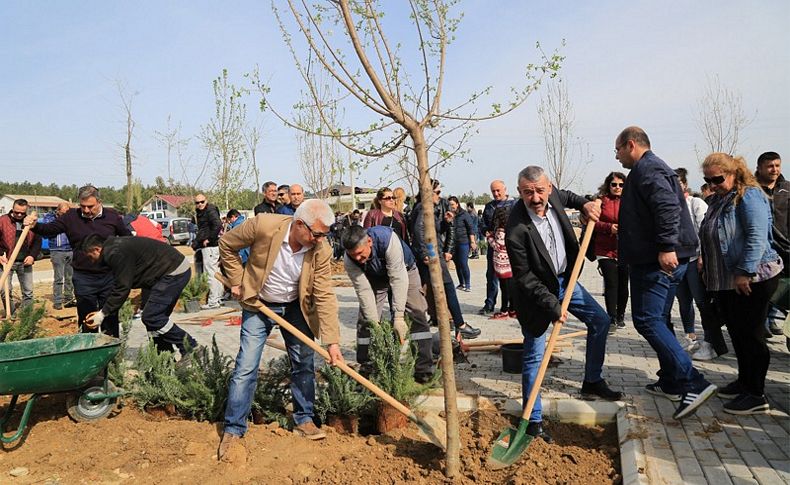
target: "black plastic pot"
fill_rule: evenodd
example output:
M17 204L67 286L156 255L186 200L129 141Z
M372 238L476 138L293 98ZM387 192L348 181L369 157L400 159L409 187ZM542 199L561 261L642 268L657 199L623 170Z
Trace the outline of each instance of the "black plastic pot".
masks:
M506 344L501 346L501 350L503 369L504 373L518 374L522 374L523 352L523 344Z

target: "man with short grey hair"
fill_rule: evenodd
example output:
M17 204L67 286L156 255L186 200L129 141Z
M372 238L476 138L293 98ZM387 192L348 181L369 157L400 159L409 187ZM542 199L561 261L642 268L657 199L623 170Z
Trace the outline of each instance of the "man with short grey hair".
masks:
M514 204L506 229L506 246L512 268L513 301L524 339L522 383L523 405L527 401L538 372L545 348L545 333L551 323L558 321L564 322L568 315L561 313L561 303L570 280L573 267L580 250L573 228L565 212L566 206L582 211L585 216L597 220L601 210L597 204L569 191L555 189L541 167L528 166L518 174L518 190L522 200ZM587 325L587 337L584 380L581 387L582 395L615 401L622 398L622 393L610 389L602 375L609 321L607 313L578 281L572 292L568 311ZM550 440L543 430L541 400L539 395L529 419L528 434Z
M304 190L300 184L293 184L288 187L289 202L282 205L276 211L278 214L293 215L298 207L301 205L304 200Z
M224 431L218 454L221 460L232 444L246 432L262 351L266 340L276 322L262 312L263 305L280 315L309 338L318 337L327 348L331 359L330 364L343 360L339 345L338 305L331 280L331 247L324 241L335 218L332 210L324 201L313 199L302 203L293 216L274 214L259 214L223 235L219 243L221 261L226 272L232 296L239 301L243 310L240 339L240 347L230 381ZM294 408L295 433L312 440L325 438L325 433L314 424L315 376L313 350L288 332L282 331L291 365L291 390ZM239 250L249 246L250 252L246 265L242 266Z
M37 224L37 219L29 215L25 220L25 224L30 225L33 232L45 237L52 237L65 232L73 251L73 284L77 302L78 324L83 332L96 332L85 327L85 319L89 313L97 311L102 308L114 285L114 276L107 266L91 261L81 247L82 243L89 235L94 234L107 238L113 236L130 236L131 232L123 222L122 216L114 209L103 206L99 191L94 185L85 185L78 190L79 207L70 209L50 223ZM104 319L101 326L103 332L115 337L119 336L118 313L114 312Z

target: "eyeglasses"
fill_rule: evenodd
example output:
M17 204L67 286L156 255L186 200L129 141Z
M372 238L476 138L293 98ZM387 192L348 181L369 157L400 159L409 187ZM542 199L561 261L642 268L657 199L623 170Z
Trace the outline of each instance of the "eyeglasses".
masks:
M200 201L195 201L194 204L196 205L200 205L206 203L206 200L202 200Z
M720 176L710 177L703 177L704 181L709 184L719 185L722 184L725 180L725 176L723 175L718 175Z
M313 238L318 239L326 237L331 233L327 232L319 232L313 231L311 227L304 221L300 220L304 226L308 229L310 233Z
M434 190L434 194L439 195L441 194L441 190Z
M12 214L19 217L23 217L27 215L26 211L13 211L12 209L11 214Z
M288 194L282 193L278 193L278 197L284 197Z
M385 197L381 197L380 200L385 201L395 200L395 197L393 196L387 196Z
M610 185L610 187L615 188L622 188L624 185L624 183L620 182L611 182Z

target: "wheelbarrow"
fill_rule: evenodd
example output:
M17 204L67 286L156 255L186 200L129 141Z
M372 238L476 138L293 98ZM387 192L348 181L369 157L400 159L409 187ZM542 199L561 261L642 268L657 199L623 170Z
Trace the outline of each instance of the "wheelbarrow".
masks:
M113 411L118 397L124 394L108 380L106 370L108 363L119 353L121 340L102 334L81 334L26 340L0 344L0 395L13 395L8 407L0 420L0 442L12 443L22 436L28 423L33 405L41 394L67 392L67 413L74 420L80 422L94 421L105 417ZM6 436L6 427L16 406L18 397L23 394L32 394L26 404L17 430L12 436Z

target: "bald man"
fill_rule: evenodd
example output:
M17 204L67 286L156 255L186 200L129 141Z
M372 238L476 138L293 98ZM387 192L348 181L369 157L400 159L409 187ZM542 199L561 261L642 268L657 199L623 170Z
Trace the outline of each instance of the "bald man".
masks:
M288 215L293 215L298 207L301 205L304 200L304 190L302 186L298 184L294 184L289 187L288 191L290 202L279 207L276 212L279 214Z
M493 199L484 206L481 224L481 231L485 237L493 234L494 230L493 225L493 216L496 208L510 206L515 202L507 196L507 188L502 180L493 180L490 185L490 189ZM493 264L493 248L489 245L487 249L486 293L484 306L478 313L486 316L494 314L497 296L499 289L498 279L494 271Z
M53 291L54 301L53 308L60 311L63 307L70 308L76 306L76 301L74 297L74 292L72 280L73 272L72 262L73 256L73 252L66 233L62 232L48 239L50 255L54 275L53 286ZM51 222L65 214L71 208L70 204L66 202L62 202L57 207L55 213L48 213L44 218L44 222Z

